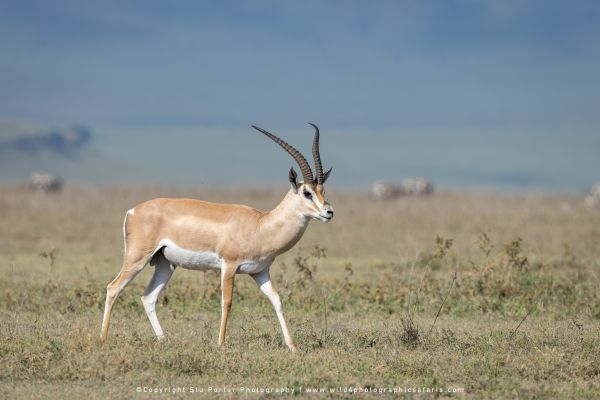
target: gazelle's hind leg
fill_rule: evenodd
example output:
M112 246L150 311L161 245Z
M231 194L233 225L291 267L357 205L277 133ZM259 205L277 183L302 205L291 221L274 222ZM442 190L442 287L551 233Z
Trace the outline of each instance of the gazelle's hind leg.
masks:
M148 260L142 260L135 263L125 261L120 272L114 280L107 285L107 293L104 313L101 333L101 337L103 340L107 338L110 324L112 310L114 303L122 291L145 266Z
M165 287L173 274L174 268L164 257L161 253L156 255L152 263L155 267L154 275L153 276L141 299L153 329L158 339L164 338L164 334L156 315L155 306L158 297L163 288Z

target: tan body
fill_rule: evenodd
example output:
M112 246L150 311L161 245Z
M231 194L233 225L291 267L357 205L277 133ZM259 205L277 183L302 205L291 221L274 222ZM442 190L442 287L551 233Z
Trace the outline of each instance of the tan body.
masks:
M311 218L327 222L333 218L333 209L325 198L323 185L331 170L324 173L321 167L318 145L319 135L318 129L315 125L313 148L318 179L313 179L310 167L302 155L294 148L269 132L256 128L285 149L298 162L306 182L298 182L296 172L291 168L289 176L291 189L277 206L267 213L244 205L218 204L192 199L155 199L140 204L127 212L123 226L125 248L123 264L120 272L108 286L101 335L103 339L107 339L114 302L125 287L149 262L156 270L141 300L156 336L161 339L164 334L156 316L155 307L158 296L170 279L176 267L198 270L219 269L221 273L222 311L218 345L224 344L228 316L231 308L235 275L239 273L250 274L261 290L270 300L276 312L287 346L293 351L295 346L284 318L280 298L271 283L269 269L274 259L294 246L304 233Z
M270 283L269 268L275 257L293 247L303 235L313 214L321 212L319 206L312 207L312 213L306 213L306 200L291 189L278 206L267 213L244 205L218 204L192 199L156 199L141 203L128 212L124 223L125 251L123 266L118 276L107 287L107 298L102 329L102 338L107 338L112 308L115 300L128 283L149 263L155 266L155 273L142 299L148 316L159 339L163 334L155 313L156 298L170 278L175 267L203 270L213 268L221 269L222 280L222 318L219 336L219 346L224 342L227 321L232 302L234 276L238 273L249 273L273 304L278 315L287 345L293 350L295 347L282 314L280 299ZM327 210L332 210L324 197L321 186L314 191L316 202ZM190 258L177 257L183 250L188 254L197 255L193 259L207 262L189 262Z
M144 259L157 248L161 240L168 239L185 249L193 251L212 251L228 262L237 263L244 261L261 261L268 258L272 258L290 249L301 237L307 225L308 218L302 215L292 206L293 196L288 195L278 207L267 213L247 206L230 204L219 204L191 199L155 199L142 203L134 208L133 214L128 215L126 227L127 236L126 241L127 247L131 249L125 256L133 263Z

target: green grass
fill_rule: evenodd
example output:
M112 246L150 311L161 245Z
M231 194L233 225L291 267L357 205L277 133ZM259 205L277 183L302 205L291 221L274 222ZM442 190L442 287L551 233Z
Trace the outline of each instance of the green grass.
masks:
M272 269L274 283L284 302L285 312L299 352L287 352L273 310L248 276L240 276L236 281L233 309L225 349L216 348L220 309L219 279L215 274L178 270L156 306L158 315L168 337L164 342L156 341L139 299L151 273L151 266L135 279L115 305L109 341L101 343L99 335L106 284L118 273L122 248L121 225L124 212L140 200L157 196L190 196L217 201L242 202L266 209L272 207L283 193L272 190L214 190L202 192L153 188L70 188L55 196L41 196L13 186L0 189L0 394L9 398L143 398L204 396L200 393L162 394L136 393L136 387L223 388L292 388L303 397L347 397L345 393L306 394L306 388L358 388L374 391L390 388L460 388L465 393L430 393L428 397L511 398L596 398L600 385L600 212L582 207L577 199L564 196L468 194L444 193L425 199L406 199L380 203L356 193L331 194L337 217L330 225L312 223L299 246L277 260ZM280 395L254 393L251 397L276 397ZM240 393L220 393L223 397L237 398ZM402 395L386 393L370 397L397 397Z

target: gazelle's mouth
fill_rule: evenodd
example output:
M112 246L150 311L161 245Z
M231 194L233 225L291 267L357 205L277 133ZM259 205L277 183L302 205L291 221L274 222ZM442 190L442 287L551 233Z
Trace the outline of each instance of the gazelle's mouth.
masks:
M333 216L333 215L328 216L320 215L319 216L322 222L328 222L332 220Z

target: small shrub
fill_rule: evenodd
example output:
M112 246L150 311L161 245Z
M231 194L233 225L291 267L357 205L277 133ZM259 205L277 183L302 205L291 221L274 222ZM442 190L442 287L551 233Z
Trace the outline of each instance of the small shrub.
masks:
M402 332L400 336L400 342L408 348L414 348L421 342L422 338L422 332L415 322L410 314L408 314L401 319L402 328Z
M495 246L491 243L491 240L487 233L482 231L479 236L476 242L477 246L485 255L487 259Z
M517 239L510 242L505 245L505 252L508 258L509 266L522 270L525 266L529 264L527 257L522 254L522 238L518 237Z

